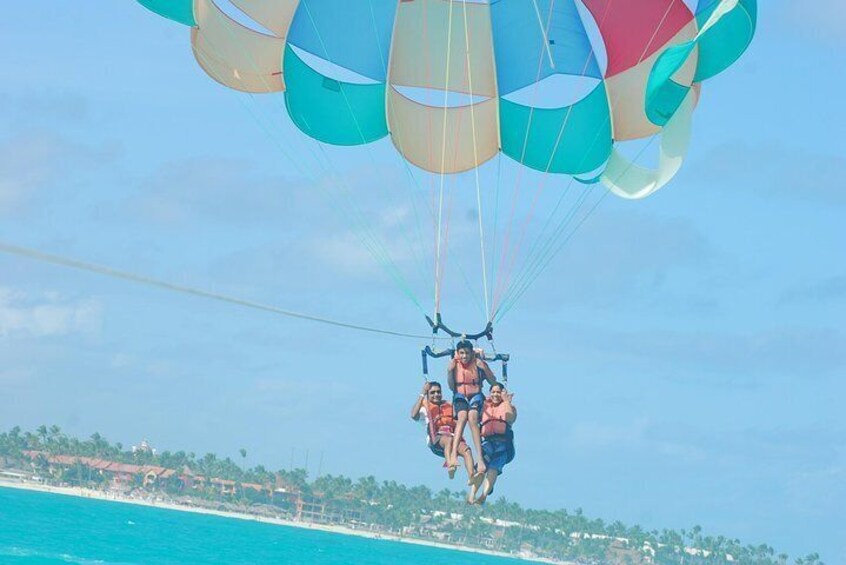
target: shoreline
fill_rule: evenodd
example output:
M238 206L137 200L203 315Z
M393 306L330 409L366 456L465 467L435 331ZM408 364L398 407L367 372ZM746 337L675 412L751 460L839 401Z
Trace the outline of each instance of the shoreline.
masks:
M572 565L571 562L558 561L540 557L522 556L508 553L401 536L396 534L355 529L341 525L329 525L267 517L248 513L215 510L191 505L176 504L170 502L132 498L115 493L77 487L60 487L28 482L16 481L0 478L0 488L6 488L85 498L176 511L217 516L223 518L264 523L278 526L321 531L334 534L354 536L368 539L390 541L435 548L531 562L559 565Z

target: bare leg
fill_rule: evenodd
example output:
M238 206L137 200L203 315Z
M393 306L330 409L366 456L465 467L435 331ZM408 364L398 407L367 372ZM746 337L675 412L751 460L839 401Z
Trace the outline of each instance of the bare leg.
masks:
M457 450L463 436L464 429L468 418L468 411L463 410L458 412L456 426L452 448L451 458L452 462L457 460Z
M476 504L484 504L487 498L491 493L498 477L498 471L495 469L489 469L486 473L482 489L482 493L475 501Z
M481 474L485 473L487 469L482 453L480 429L479 424L479 414L477 410L472 409L468 411L469 424L474 448L475 448L478 459L477 468L477 472Z
M456 466L454 461L451 457L453 438L449 436L443 435L439 437L439 441L444 453L445 465L448 470L449 477L451 480L454 476Z
M468 483L470 487L467 497L467 504L476 504L476 496L478 491L481 484L480 480L471 479Z
M461 454L463 458L466 471L468 476L468 480L472 479L475 470L474 463L471 450L464 444L463 452Z

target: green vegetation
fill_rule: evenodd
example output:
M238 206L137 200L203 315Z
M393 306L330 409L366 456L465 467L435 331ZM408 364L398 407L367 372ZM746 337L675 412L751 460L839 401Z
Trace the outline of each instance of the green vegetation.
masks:
M148 449L125 450L121 443L111 444L97 432L84 441L66 436L57 426L41 426L33 432L23 432L17 427L0 435L0 469L23 473L30 480L92 488L119 490L128 495L165 497L174 503L225 509L296 520L341 524L348 527L505 552L526 557L540 557L587 564L703 564L785 565L791 563L787 554L777 554L769 545L744 545L737 539L704 534L699 525L689 529L647 531L638 525L628 526L618 521L611 523L585 516L581 510L533 510L502 498L481 507L469 506L464 502L464 493L445 490L433 492L425 486L407 487L392 481L378 482L372 475L354 480L341 476L323 475L310 482L304 469L270 471L261 465L246 468L246 449L240 449L240 465L228 457L222 459L210 453L199 458L193 453L164 451L158 454ZM813 554L793 560L794 565L823 565L819 555Z

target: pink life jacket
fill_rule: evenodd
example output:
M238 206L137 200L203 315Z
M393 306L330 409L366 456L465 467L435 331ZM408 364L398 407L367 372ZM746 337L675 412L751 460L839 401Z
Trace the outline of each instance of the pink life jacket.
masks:
M502 402L495 406L489 398L485 403L482 411L481 430L481 435L486 438L494 436L504 436L509 433L511 426L506 419L506 403Z

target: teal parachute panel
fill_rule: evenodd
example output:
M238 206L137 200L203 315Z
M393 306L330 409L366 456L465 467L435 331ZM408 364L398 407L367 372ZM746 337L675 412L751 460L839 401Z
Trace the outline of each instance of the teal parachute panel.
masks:
M285 48L284 63L286 87L285 100L289 115L297 127L308 135L320 141L335 145L359 145L377 140L387 135L388 131L385 112L385 84L354 84L325 77L306 64L289 45Z
M699 41L699 61L695 81L700 82L718 74L730 66L743 54L750 44L755 32L757 20L757 0L740 0L737 7L720 19ZM719 0L702 0L696 17L700 27L704 26L720 3Z
M193 0L136 0L142 5L157 14L188 26L195 26L196 24L193 12Z
M664 52L656 62L650 74L647 85L646 104L645 110L647 116L652 123L663 127L676 112L689 92L691 84L681 84L673 79L674 75L684 66L696 46L696 42L692 41L671 48Z
M739 57L748 45L754 32L756 13L755 0L705 0L704 6L697 17L698 32L692 40L666 49L660 56L650 72L645 101L645 113L652 123L659 126L665 126L684 100L692 84L680 84L672 78L689 60L697 61L697 69L692 80L698 82L722 71Z
M612 145L610 111L604 83L600 83L589 95L572 106L550 109L528 107L500 98L500 112L502 153L531 168L545 172L581 174L596 170L609 158Z

